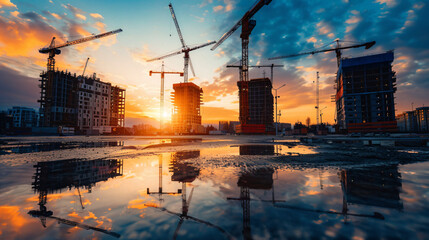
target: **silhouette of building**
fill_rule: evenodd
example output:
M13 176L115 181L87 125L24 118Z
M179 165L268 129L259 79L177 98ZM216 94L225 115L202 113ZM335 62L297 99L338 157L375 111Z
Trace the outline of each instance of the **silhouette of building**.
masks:
M37 125L38 116L36 111L34 109L25 107L18 107L16 106L11 109L8 110L8 115L12 116L13 120L13 127L18 128L27 128L36 127Z
M50 71L41 73L40 88L41 86L40 111L40 118L39 125L42 127L71 127L84 133L90 133L95 132L102 133L111 131L110 127L124 127L125 99L125 90L102 81L95 74L91 77L84 77L65 71Z
M173 84L174 91L171 96L172 96L173 109L172 118L173 131L177 134L200 134L205 133L204 127L201 124L201 107L203 90L200 87L193 83L188 82L186 83L181 83Z
M398 123L398 130L402 132L408 132L425 133L429 132L429 107L419 107L421 108L417 108L413 111L408 111L398 115L396 119Z
M375 55L353 58L342 59L339 68L337 76L337 84L336 103L337 119L340 130L346 130L349 132L366 132L397 131L395 116L395 111L394 94L396 91L396 80L395 73L392 69L392 63L394 59L394 55L393 50L385 53Z

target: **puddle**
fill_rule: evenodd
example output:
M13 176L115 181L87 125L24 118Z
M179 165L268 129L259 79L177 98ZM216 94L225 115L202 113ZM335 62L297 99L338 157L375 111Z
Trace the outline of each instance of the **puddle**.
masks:
M13 154L11 153L17 154L39 152L44 152L49 151L70 149L81 148L98 148L123 146L125 141L113 141L111 142L55 142L33 143L11 144L5 145L0 148L0 155Z
M429 161L404 165L398 164L382 164L378 166L364 166L343 168L340 164L334 167L320 167L302 166L298 169L287 164L275 165L266 160L275 159L290 152L317 153L315 148L302 145L293 146L256 144L234 144L236 145L208 146L192 150L181 150L153 155L145 155L112 159L108 157L94 160L75 159L67 160L45 159L36 163L14 166L0 165L0 222L0 239L62 239L66 238L75 239L101 238L106 239L168 239L172 238L185 239L263 239L375 238L424 239L428 237L429 214L427 191L429 187ZM250 161L255 165L251 168L241 165L240 161ZM216 161L231 163L222 165L200 164Z

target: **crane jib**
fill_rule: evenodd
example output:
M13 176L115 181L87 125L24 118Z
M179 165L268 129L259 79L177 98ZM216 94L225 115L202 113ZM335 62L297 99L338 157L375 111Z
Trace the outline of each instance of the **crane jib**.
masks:
M122 29L118 29L116 30L100 34L93 36L83 38L76 40L70 41L60 45L56 46L54 48L50 48L46 50L56 49L64 47L81 43L95 39L101 38L104 37L118 33L123 31Z

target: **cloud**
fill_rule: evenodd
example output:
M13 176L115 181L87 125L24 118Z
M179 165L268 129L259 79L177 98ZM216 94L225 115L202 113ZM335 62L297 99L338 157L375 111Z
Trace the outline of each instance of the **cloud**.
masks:
M80 19L85 21L86 20L86 16L85 16L81 14L78 13L74 15L76 16L76 17Z
M97 13L90 13L90 16L96 19L104 19L103 16Z
M38 85L39 83L38 79L24 76L12 69L4 65L0 65L0 82L2 86L2 94L0 94L0 108L6 108L12 106L25 106L29 107L38 108L39 104L37 103L37 99L39 99L39 89Z
M396 5L396 1L394 0L376 0L376 2L381 4L385 4L389 7L392 7Z
M86 13L82 10L71 5L72 4L68 4L66 5L62 4L63 7L69 10L73 13L76 18L80 19L85 21L86 20L86 16L83 14Z
M55 13L51 13L52 16L57 19L60 20L62 19L62 17Z
M9 0L0 0L0 8L4 8L2 7L9 8L16 8L18 7Z
M429 82L425 80L424 74L429 67L429 51L427 47L429 40L429 34L421 29L429 29L429 22L426 17L429 13L428 5L410 1L381 1L377 2L370 0L344 2L340 1L317 1L310 3L303 1L294 0L290 1L274 1L262 8L253 18L258 22L250 37L249 52L249 59L255 63L264 63L268 57L292 54L315 49L319 43L330 43L334 37L344 40L356 42L377 41L377 45L370 50L358 49L343 51L343 56L351 57L383 52L394 48L396 58L394 67L398 77L398 84L409 83L398 87L397 98L398 109L404 108L403 102L408 102L411 98L422 103L429 102L429 97L421 93L429 90ZM289 116L299 116L306 110L310 112L314 111L314 88L311 83L316 71L321 72L323 85L321 100L332 108L329 118L333 123L333 107L329 97L336 92L332 87L336 70L335 53L329 53L275 61L286 65L286 71L275 74L275 80L278 84L285 83L290 87L285 87L285 96L294 96L281 99L279 102L282 108L288 109ZM219 77L215 77L213 82L204 83L205 99L207 94L209 100L214 101L215 97L222 94L222 89L218 89L218 84L236 90L235 82L238 74L233 74L231 79L227 78L230 70L221 67ZM226 17L219 21L218 32L223 33L229 30L236 21L241 18L244 13L243 9L248 9L250 5L247 0L236 1L235 7ZM216 50L215 54L224 53L223 57L231 59L239 59L241 55L240 39L238 33L233 35ZM409 60L405 62L397 59L402 56L407 56ZM313 6L324 6L322 10ZM301 65L302 69L293 70ZM304 83L296 82L297 78ZM417 91L414 96L411 91ZM220 80L224 82L215 83Z
M222 5L218 5L214 7L213 6L213 11L216 12L221 11L224 7Z
M10 19L6 19L0 16L0 55L15 56L33 56L37 53L37 49L41 48L50 42L52 36L56 36L60 39L63 39L63 35L53 27L45 22L46 18L34 12L30 12L17 15L21 18Z

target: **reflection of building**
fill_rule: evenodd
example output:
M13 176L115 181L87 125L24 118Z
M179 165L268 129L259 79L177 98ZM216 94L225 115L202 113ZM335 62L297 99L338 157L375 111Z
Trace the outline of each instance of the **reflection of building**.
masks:
M273 184L273 176L274 170L270 168L260 168L249 172L245 172L240 175L237 185L240 187L246 187L252 189L263 189L267 190L272 188Z
M182 151L180 152L172 153L170 165L170 170L173 174L171 178L172 181L177 181L185 183L188 182L192 182L198 177L199 173L199 169L193 166L189 163L183 162L183 160L189 159L196 158L200 156L200 151Z
M91 189L98 182L107 180L118 176L122 176L123 165L122 164L122 160L104 160L100 159L94 160L89 160L74 159L70 160L64 160L44 162L39 162L35 165L36 171L33 184L33 189L38 192L53 193L62 189L67 189L83 187L87 189Z
M100 181L106 181L111 178L122 176L123 170L123 165L122 160L104 160L100 159L87 161L78 159L74 159L72 160L64 160L45 162L39 162L35 165L36 171L34 178L34 182L32 183L34 191L39 193L39 210L31 210L28 212L31 216L40 218L43 226L46 227L46 219L48 218L53 219L60 223L85 229L89 229L107 234L117 238L119 238L120 234L104 229L87 225L80 222L76 222L69 220L53 216L53 212L47 210L46 206L47 202L47 197L49 193L54 193L63 189L77 188L79 195L81 204L83 209L83 205L79 189L80 187L84 187L90 191L95 184Z
M392 166L369 167L358 169L357 168L341 171L341 182L343 186L343 191L347 203L381 207L386 208L390 208L403 209L403 204L400 198L400 194L402 186L400 173L398 171L398 165L390 165Z
M274 155L274 145L240 145L239 148L239 154L242 155Z
M8 110L8 115L11 115L13 118L13 127L18 128L29 128L37 126L37 114L35 110L31 108L23 107L12 107L14 108Z
M273 176L274 170L270 168L261 168L250 171L242 172L237 183L240 188L240 198L226 198L229 200L237 200L241 201L241 203L243 214L243 222L242 231L244 239L252 239L251 233L250 212L251 211L250 206L250 193L249 189L260 189L265 190L273 188ZM274 196L274 191L273 196L272 202L275 203Z
M193 134L204 133L203 127L201 124L201 107L203 91L200 87L193 83L187 82L189 83L181 83L173 84L174 93L172 93L173 111L172 117L173 131L178 134Z
M392 64L394 57L393 50L382 54L353 58L342 59L338 72L337 79L337 86L336 103L338 124L340 129L350 132L363 132L396 131L394 95L396 91L396 80L395 73L392 69Z
M73 127L86 133L87 132L97 131L101 133L109 131L108 127L124 127L125 97L125 90L102 81L94 75L91 77L84 77L78 76L69 72L55 71L41 74L41 81L40 116L40 127L56 127L60 126L69 127Z

